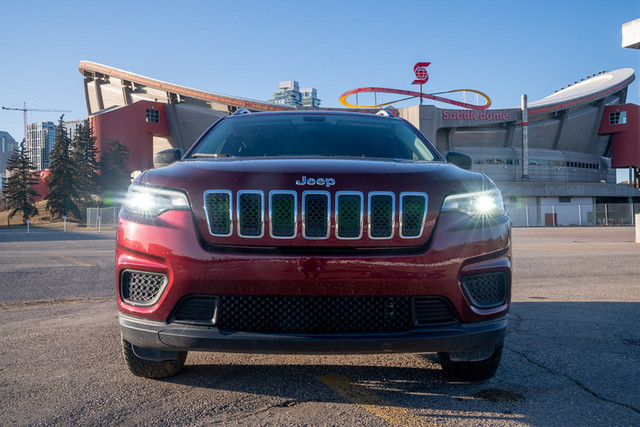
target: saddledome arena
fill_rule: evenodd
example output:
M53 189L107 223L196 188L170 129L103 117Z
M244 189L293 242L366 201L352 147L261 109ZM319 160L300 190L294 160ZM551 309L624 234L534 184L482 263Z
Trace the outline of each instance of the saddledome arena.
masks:
M640 106L626 103L628 87L635 79L634 70L626 68L591 75L540 100L528 103L528 121L523 122L523 108L475 110L443 109L430 105L419 105L398 109L398 114L420 129L442 153L452 150L465 152L473 158L473 169L487 174L500 188L515 225L595 225L608 222L614 215L613 203L631 211L623 215L633 219L633 203L640 203ZM154 152L173 147L187 149L206 128L219 118L241 108L257 111L272 111L308 109L219 94L165 82L92 62L80 61L79 70L83 77L87 108L100 151L116 138L130 149L129 170L151 169ZM629 168L629 184L616 184L616 168ZM523 124L528 128L528 149L523 153Z

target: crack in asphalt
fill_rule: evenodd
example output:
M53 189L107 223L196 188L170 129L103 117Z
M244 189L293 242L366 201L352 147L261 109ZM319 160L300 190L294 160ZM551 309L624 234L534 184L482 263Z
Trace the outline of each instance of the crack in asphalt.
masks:
M258 414L268 412L273 409L290 408L297 406L301 404L310 403L331 402L331 400L300 400L290 399L292 400L287 400L254 410L246 413L242 416L236 416L235 419L236 421L245 420L250 418ZM230 420L220 420L218 421L214 421L213 424L219 424L226 425Z
M560 376L576 384L579 388L595 397L597 399L604 402L617 405L631 410L639 414L640 414L640 409L630 405L620 402L612 400L602 396L595 392L579 381L567 375L553 370L541 363L535 361L522 352L516 350L512 348L504 346L506 349L514 353L519 355L526 360L532 364L552 374L553 375Z
M39 306L64 305L85 302L97 302L110 301L114 299L114 297L93 297L91 298L58 298L47 300L20 301L0 303L0 311L5 310L20 308Z

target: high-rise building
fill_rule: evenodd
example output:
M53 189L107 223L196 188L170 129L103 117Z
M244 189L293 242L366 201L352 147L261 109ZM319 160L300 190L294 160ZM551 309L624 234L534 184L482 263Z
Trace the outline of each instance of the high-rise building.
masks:
M301 106L302 104L302 99L299 87L299 82L292 80L280 82L279 89L273 92L272 97L270 101L275 103L288 105Z
M41 170L49 168L50 155L55 143L55 127L54 123L49 121L50 122L39 122L27 124L27 138L28 154L30 159L33 164L35 170Z
M27 137L28 155L34 166L35 170L39 170L48 169L50 165L50 155L54 147L56 139L56 132L57 126L52 122L37 122L27 124ZM82 119L64 121L64 125L67 135L71 140L74 137L77 125L84 123Z
M305 107L319 107L321 100L317 98L317 90L314 88L304 88L300 90L302 95L302 105Z
M279 82L281 83L279 89L273 92L270 102L301 107L301 106L308 107L319 107L320 103L320 99L317 98L317 90L314 88L308 88L300 89L298 81L292 80Z
M0 131L0 178L6 178L7 176L6 172L7 162L10 156L13 154L14 150L18 148L18 144L15 140L9 133L4 131ZM2 180L0 180L0 188L2 188Z
M75 135L77 126L80 125L84 124L85 120L83 119L77 119L75 120L65 121L64 124L65 130L66 128L67 135L72 141Z

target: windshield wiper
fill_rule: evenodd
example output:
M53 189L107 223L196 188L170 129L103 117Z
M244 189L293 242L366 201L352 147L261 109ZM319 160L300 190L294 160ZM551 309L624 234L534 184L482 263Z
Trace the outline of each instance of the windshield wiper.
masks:
M195 153L190 156L190 157L195 158L210 158L229 157L235 157L231 155L223 153Z

